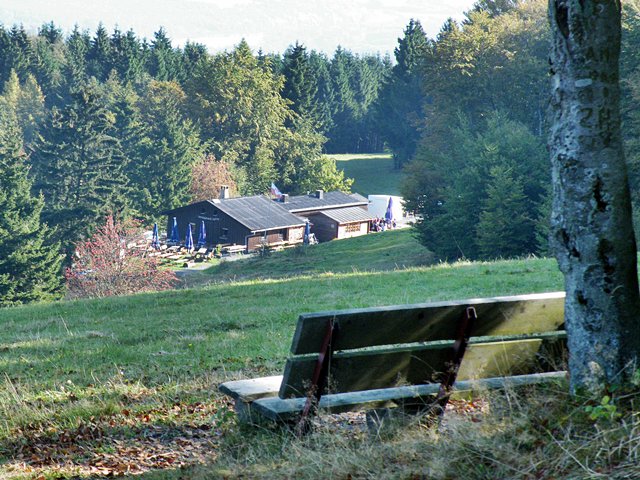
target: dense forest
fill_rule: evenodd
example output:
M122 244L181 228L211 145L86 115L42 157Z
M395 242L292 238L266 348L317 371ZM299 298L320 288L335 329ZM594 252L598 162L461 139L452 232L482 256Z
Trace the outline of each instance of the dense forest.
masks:
M0 27L0 182L0 304L10 304L59 295L61 259L57 252L63 252L68 262L75 245L98 227L108 213L154 221L164 211L198 199L216 197L220 184L228 184L237 195L265 193L273 181L285 192L296 194L318 189L348 191L351 183L324 152L382 151L384 141L379 132L377 98L391 71L391 59L356 54L339 47L331 58L296 43L281 54L255 54L244 40L231 51L211 55L202 44L188 43L182 48L174 47L164 29L159 29L150 42L131 31L107 31L102 25L93 33L76 29L66 35L51 22L32 35L20 26Z
M21 25L0 28L0 305L58 296L62 289L60 272L78 242L87 237L108 214L152 222L164 211L197 199L214 197L220 184L227 184L240 195L265 193L273 181L284 191L295 194L320 188L349 190L351 183L325 153L392 151L395 167L405 173L403 192L407 208L419 215L416 231L421 241L441 259L506 257L546 253L551 182L546 152L549 32L545 0L479 0L460 23L448 20L435 38L428 38L419 22L411 19L399 38L392 57L356 54L339 46L330 58L297 42L281 54L255 53L244 40L231 51L213 54L194 42L177 49L162 28L150 40L139 38L133 31L107 30L63 32L50 22L31 35ZM635 205L640 204L640 115L634 105L640 94L640 9L635 1L624 2L624 31L622 65L624 132Z

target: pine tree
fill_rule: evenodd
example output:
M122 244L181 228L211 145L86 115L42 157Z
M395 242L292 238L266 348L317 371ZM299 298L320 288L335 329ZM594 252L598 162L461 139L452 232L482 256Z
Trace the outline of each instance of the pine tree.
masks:
M126 194L127 190L126 179L123 172L123 154L113 134L114 115L105 106L105 102L95 81L73 88L71 95L71 103L63 109L53 108L42 130L42 139L33 155L33 170L36 181L35 188L43 192L47 203L45 218L52 225L56 225L58 234L67 248L75 241L85 236L107 212L121 212L127 204Z
M33 59L33 50L28 36L25 29L22 25L18 26L14 25L9 32L10 42L11 68L15 70L20 78L24 79L29 72Z
M114 67L113 62L113 54L112 47L108 33L104 25L99 24L91 44L87 57L87 74L96 78L101 81L104 81Z
M327 149L332 152L347 152L354 151L353 132L353 128L357 121L356 114L357 106L350 76L352 72L352 54L339 46L336 51L331 61L330 72L332 84L333 99L332 106L332 128L327 134L329 140L327 143Z
M309 55L309 66L313 76L316 80L317 89L314 100L316 107L315 115L317 123L317 128L319 132L326 135L333 127L332 112L334 100L334 95L330 72L330 62L324 54L311 51Z
M131 167L132 193L140 212L149 218L160 215L161 211L181 206L190 201L190 189L191 167L202 157L203 151L198 130L192 122L184 117L183 110L186 95L177 83L152 81L146 88L141 99L142 111L141 119L144 124L145 134L148 138L139 144L143 153L135 158L137 163Z
M179 71L178 59L173 49L171 42L164 29L160 28L154 35L149 54L149 63L148 68L149 72L156 80L165 81L177 80Z
M480 256L484 258L511 257L536 252L535 223L534 216L538 213L534 210L529 212L530 204L525 194L522 182L513 175L513 168L502 165L491 168L486 198L483 203L476 230L478 244Z
M115 30L111 38L111 42L113 58L113 68L115 68L123 82L127 82L140 83L145 73L145 61L141 42L132 30L127 31L124 35L119 31Z
M291 109L298 114L309 118L316 124L316 111L317 109L315 99L318 89L316 80L313 76L309 62L309 58L304 46L296 42L295 46L291 47L285 52L283 62L283 73L285 80L282 96L292 102Z
M87 55L90 48L91 39L87 31L81 32L77 26L76 26L66 41L65 65L64 69L65 77L69 86L84 80L87 69Z
M428 46L428 41L420 22L412 19L405 29L403 38L398 39L398 45L395 50L396 64L393 68L387 83L381 92L378 104L378 115L382 134L394 154L394 161L396 168L401 168L415 153L420 134L420 127L424 97L422 82L422 73L420 67Z
M60 296L62 287L61 265L62 261L58 244L48 242L51 234L50 230L39 221L45 200L40 196L31 196L31 183L28 177L28 166L25 153L22 148L20 131L15 116L8 110L0 109L0 306L14 305L39 300L53 299Z

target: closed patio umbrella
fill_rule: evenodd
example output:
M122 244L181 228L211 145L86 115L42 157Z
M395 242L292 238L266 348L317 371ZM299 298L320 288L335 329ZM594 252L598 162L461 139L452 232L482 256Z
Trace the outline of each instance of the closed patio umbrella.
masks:
M304 239L304 243L307 244L309 243L310 233L310 223L308 220L305 225Z
M191 253L193 249L194 245L193 241L193 237L192 233L191 224L188 224L187 232L185 240L185 246L188 252Z
M393 200L391 196L390 195L387 208L385 214L385 219L387 223L387 224L391 224L393 220Z
M205 224L204 220L201 222L198 239L197 246L199 248L201 248L205 246L206 238L206 233Z
M158 228L157 223L154 223L152 236L151 247L156 250L159 250L160 246L159 241Z
M177 220L176 217L173 217L173 226L171 231L170 242L174 244L178 244L180 240L179 241L179 236Z

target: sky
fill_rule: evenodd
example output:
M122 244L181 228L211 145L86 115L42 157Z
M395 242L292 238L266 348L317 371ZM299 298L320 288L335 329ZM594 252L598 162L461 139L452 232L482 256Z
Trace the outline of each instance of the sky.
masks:
M116 25L122 32L131 29L140 37L152 38L153 34L161 26L165 28L174 45L181 46L188 40L206 45L210 52L229 50L244 37L254 51L261 49L266 53L281 52L297 41L312 49L332 54L338 45L357 53L392 53L403 30L411 18L418 19L430 37L435 36L446 19L450 17L460 20L475 0L98 0L0 0L0 21L6 28L18 23L34 34L43 23L52 21L67 34L77 25L93 32L101 21L111 33Z

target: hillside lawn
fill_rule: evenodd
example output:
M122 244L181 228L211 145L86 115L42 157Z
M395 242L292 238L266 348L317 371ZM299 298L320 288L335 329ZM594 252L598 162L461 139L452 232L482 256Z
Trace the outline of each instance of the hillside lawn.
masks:
M315 432L300 441L287 429L238 426L228 399L216 392L219 382L282 373L298 314L325 310L561 290L562 279L554 260L534 258L508 261L421 265L429 256L406 231L391 231L360 239L336 241L251 261L240 261L219 270L220 280L205 287L108 299L61 302L0 310L0 478L80 478L111 475L141 474L143 478L592 478L585 473L636 467L625 465L634 440L618 433L618 423L590 422L579 400L567 398L566 385L529 389L524 397L513 392L488 394L472 400L456 400L443 431L425 427L416 421L375 435L366 430L361 417L323 417ZM615 452L602 451L604 434L614 443ZM637 437L638 419L626 425ZM596 447L575 447L596 440Z
M395 195L400 195L400 186L402 178L402 171L394 169L393 161L391 154L384 154L331 154L329 156L335 159L338 168L344 171L346 177L353 178L354 182L351 190L365 196L372 194Z
M297 277L303 275L315 275L325 273L353 273L361 271L372 272L395 270L428 265L433 262L433 255L416 240L411 229L381 232L353 238L346 241L332 241L318 245L302 246L266 256L227 262L217 262L210 268L199 273L203 281L216 282L237 280Z

